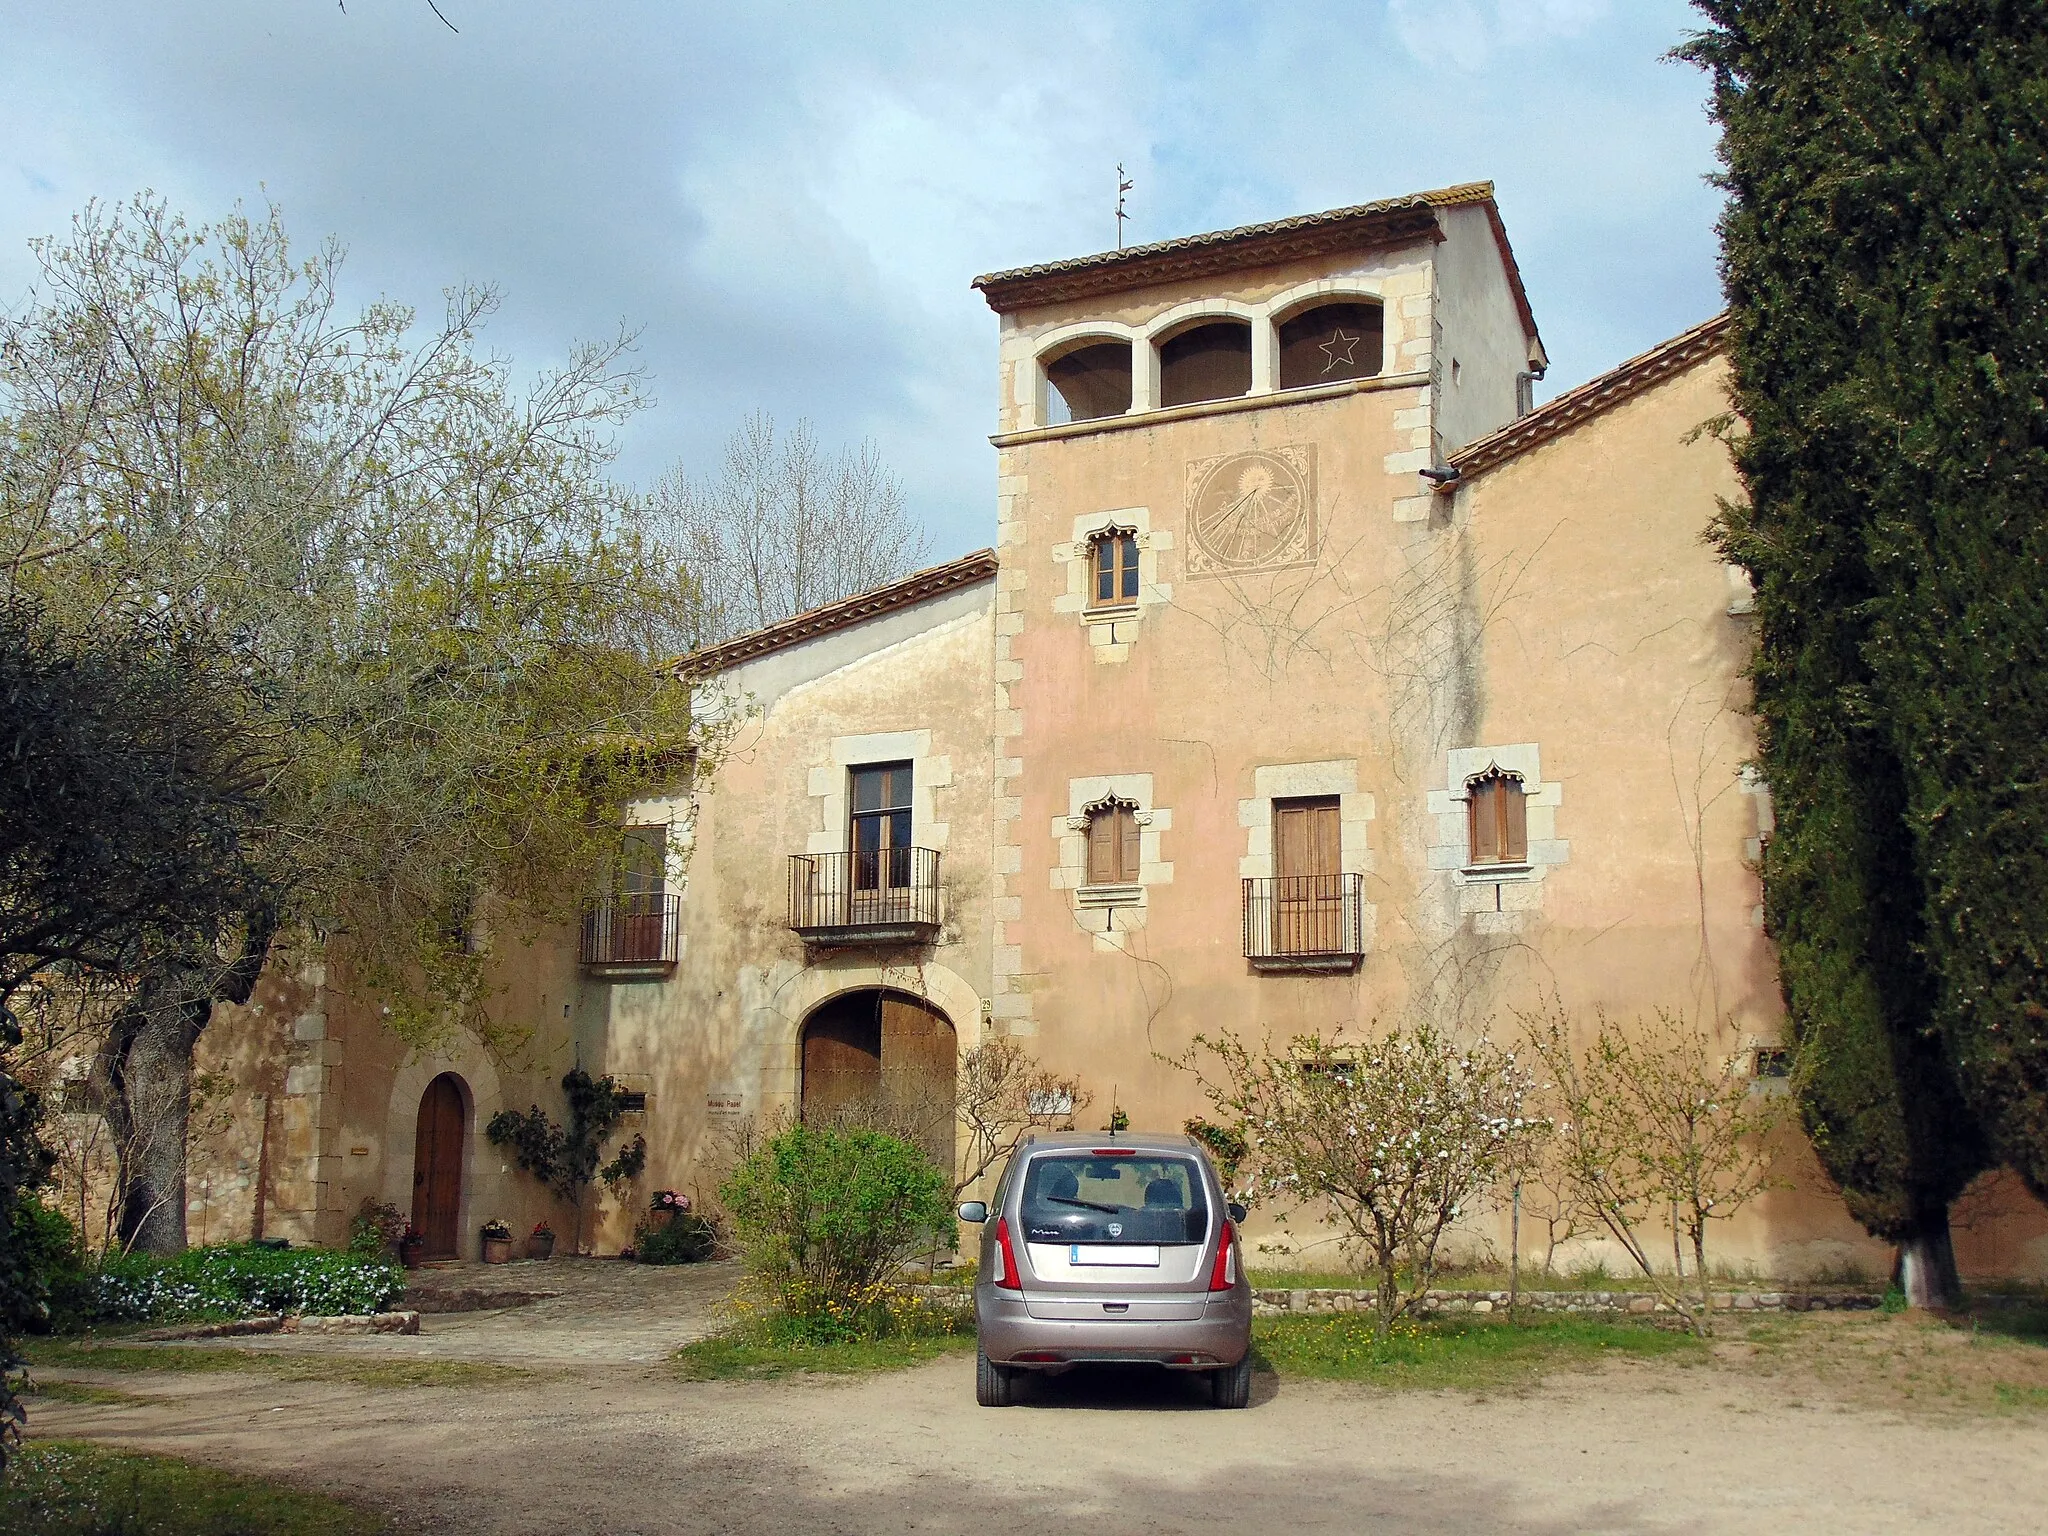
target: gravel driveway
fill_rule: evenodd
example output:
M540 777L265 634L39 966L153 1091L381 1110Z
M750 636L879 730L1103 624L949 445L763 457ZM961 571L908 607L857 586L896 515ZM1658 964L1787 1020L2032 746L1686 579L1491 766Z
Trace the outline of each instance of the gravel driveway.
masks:
M1011 1527L1079 1532L1687 1532L2001 1533L2038 1529L2048 1490L2048 1415L1879 1410L1811 1395L1795 1406L1781 1377L1659 1361L1621 1363L1509 1393L1399 1393L1261 1377L1250 1412L1213 1411L1197 1384L1165 1375L1076 1374L1037 1387L1013 1410L976 1409L967 1354L884 1376L741 1383L679 1383L653 1362L716 1323L713 1306L730 1274L616 1266L548 1301L497 1313L428 1316L419 1338L267 1341L251 1347L456 1356L537 1367L534 1378L483 1388L367 1389L243 1374L141 1376L66 1372L148 1399L137 1404L37 1404L37 1435L79 1435L285 1477L386 1508L408 1529L503 1533L986 1531Z

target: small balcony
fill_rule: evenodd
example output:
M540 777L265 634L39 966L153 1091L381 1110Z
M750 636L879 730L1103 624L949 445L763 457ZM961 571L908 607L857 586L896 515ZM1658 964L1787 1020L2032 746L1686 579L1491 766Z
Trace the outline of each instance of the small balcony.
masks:
M941 921L938 851L907 847L861 852L791 856L789 876L789 926L809 943L832 946L923 944L936 937Z
M676 969L680 946L680 895L650 893L626 895L588 910L583 919L579 959L584 970L594 975L624 978L667 976Z
M1252 970L1264 972L1348 973L1359 968L1364 956L1363 913L1363 875L1352 874L1243 879L1243 951Z

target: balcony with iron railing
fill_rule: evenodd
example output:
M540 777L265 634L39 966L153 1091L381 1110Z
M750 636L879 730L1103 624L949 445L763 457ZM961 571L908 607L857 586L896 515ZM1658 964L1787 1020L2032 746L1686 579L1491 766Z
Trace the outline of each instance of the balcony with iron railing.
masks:
M680 894L634 893L620 896L591 908L584 914L579 958L584 969L591 974L624 977L666 976L675 970L680 952Z
M1365 953L1363 925L1363 875L1352 874L1247 878L1242 881L1244 955L1254 971L1348 973L1359 968Z
M789 872L789 926L809 943L825 945L930 943L941 924L938 851L908 847L857 852L792 855Z

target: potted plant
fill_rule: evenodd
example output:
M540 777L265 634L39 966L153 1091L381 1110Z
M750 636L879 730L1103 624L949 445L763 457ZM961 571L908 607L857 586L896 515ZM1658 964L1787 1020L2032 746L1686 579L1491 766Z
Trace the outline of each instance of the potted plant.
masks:
M512 1232L508 1224L501 1219L492 1219L484 1224L480 1230L483 1263L500 1264L510 1261Z
M531 1260L545 1260L550 1258L555 1241L555 1236L550 1225L545 1219L535 1225L527 1241L527 1258Z
M424 1247L424 1236L413 1224L407 1223L399 1237L397 1247L402 1266L409 1270L418 1268Z
M689 1213L693 1206L689 1195L673 1190L659 1190L652 1195L650 1225L652 1229L658 1231L666 1229L677 1216Z

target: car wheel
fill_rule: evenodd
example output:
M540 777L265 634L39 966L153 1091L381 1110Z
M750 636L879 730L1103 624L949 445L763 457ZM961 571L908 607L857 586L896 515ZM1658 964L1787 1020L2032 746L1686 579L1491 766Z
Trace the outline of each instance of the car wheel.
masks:
M1242 1359L1235 1365L1211 1373L1211 1383L1214 1405L1220 1408L1240 1409L1248 1407L1250 1402L1253 1368L1249 1348Z
M1015 1397L1016 1370L991 1362L983 1349L978 1346L976 1387L978 1405L986 1407L1007 1407L1013 1404Z

